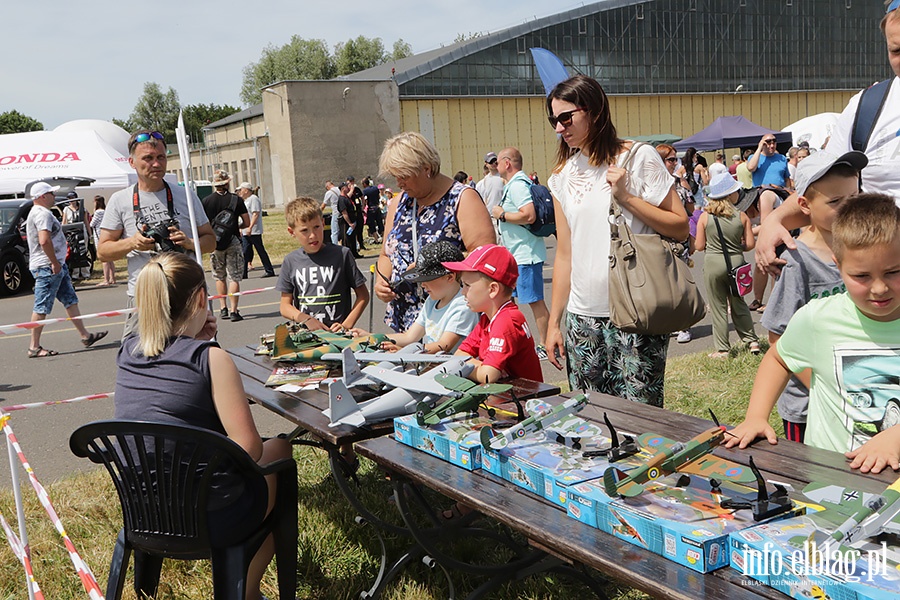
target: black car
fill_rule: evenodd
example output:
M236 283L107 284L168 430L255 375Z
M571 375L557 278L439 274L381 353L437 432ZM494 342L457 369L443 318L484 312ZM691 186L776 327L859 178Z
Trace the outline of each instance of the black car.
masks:
M23 290L30 290L33 284L33 279L28 268L28 245L25 230L25 222L34 202L29 199L0 200L0 295L8 295L15 294ZM78 269L92 269L97 254L85 220L84 202L82 198L79 210L81 222L63 225L62 229L67 241L68 247L66 262L71 273ZM94 179L79 177L53 177L40 180L61 188L55 192L57 206L50 210L62 221L62 209L71 201L65 196L77 187L88 186L93 183ZM37 181L26 185L25 194L28 197L30 189Z

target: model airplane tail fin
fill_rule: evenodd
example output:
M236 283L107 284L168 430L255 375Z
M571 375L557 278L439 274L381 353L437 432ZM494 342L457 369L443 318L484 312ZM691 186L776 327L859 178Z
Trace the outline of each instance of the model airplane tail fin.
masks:
M342 356L343 379L347 386L351 386L359 380L365 377L362 372L351 348L347 347L342 350L341 356Z
M630 497L640 494L643 490L643 486L632 481L622 482L628 478L628 475L615 467L609 467L604 473L603 482L604 480L604 488L607 494L611 497L621 496Z
M329 404L330 426L335 426L341 424L345 424L358 427L365 423L365 419L358 407L355 399L350 392L346 384L342 380L337 380L329 384Z
M480 438L483 448L491 450L499 450L508 445L506 438L501 435L497 435L491 427L483 427L480 432Z

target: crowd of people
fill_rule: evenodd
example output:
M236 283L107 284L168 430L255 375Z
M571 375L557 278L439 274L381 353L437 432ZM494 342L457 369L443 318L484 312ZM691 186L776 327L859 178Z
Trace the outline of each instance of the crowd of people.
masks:
M860 365L875 354L893 373L900 364L900 174L895 161L900 152L900 2L894 1L881 24L895 78L880 88L884 106L861 133L862 92L850 101L825 149L796 148L780 155L773 134L763 135L756 148L733 156L730 166L719 151L711 164L692 148L680 157L671 146L652 147L619 138L605 91L596 80L578 74L556 85L545 100L548 119L558 140L553 170L547 181L554 203L556 246L549 308L543 296L546 242L529 227L537 218L537 173L525 174L526 158L514 146L484 155L484 178L475 185L467 173L445 176L437 149L422 135L408 131L387 139L379 163L381 175L397 179L398 195L368 177L358 186L352 176L337 185L327 181L324 202L303 197L286 204L287 229L300 247L285 258L277 279L281 316L310 328L363 334L356 324L370 298L356 260L369 244L381 243L374 294L388 305L384 321L396 335L387 350L422 341L426 350L468 356L478 383L516 376L542 381L541 359L567 372L570 385L662 407L669 335L623 332L611 319L609 286L611 235L609 217L613 203L620 206L623 220L634 234L654 234L684 243L684 258L704 250L704 275L717 359L729 357L728 318L749 352L762 352L749 311L761 309L770 344L759 368L745 419L727 443L744 447L759 436L777 443L768 416L777 403L787 438L846 454L862 472L900 467L900 408L892 418L877 403L849 402L846 386L859 382ZM250 416L235 365L211 340L218 324L209 308L205 278L193 252L211 253L217 292L236 292L256 252L268 276L277 276L261 242L261 206L248 182L231 193L229 174L216 172L213 194L189 207L185 189L165 183L166 149L162 134L144 129L131 135L127 149L138 183L94 204L98 255L103 264L127 258L129 315L119 353L116 416L198 425L230 436L261 463L289 455L289 447L278 440L261 441ZM30 190L35 203L26 228L36 284L33 320L42 319L58 298L70 316L78 316L77 299L63 261L65 246L58 221L49 212L55 189L41 182ZM267 542L252 565L247 599L260 599L258 583L272 550ZM735 277L735 267L744 269L744 252L756 248L756 267L752 285ZM237 296L221 299L220 316L240 321ZM41 328L34 328L28 355L41 358L55 353L40 346ZM86 348L107 334L89 333L74 321ZM146 400L156 381L179 382ZM531 331L520 307L528 304L538 331ZM331 208L331 238L326 241L324 209ZM777 276L767 307L763 303L770 276ZM238 507L239 493L231 489L226 503ZM753 300L744 302L744 287L753 287ZM677 341L689 341L691 332L682 330Z

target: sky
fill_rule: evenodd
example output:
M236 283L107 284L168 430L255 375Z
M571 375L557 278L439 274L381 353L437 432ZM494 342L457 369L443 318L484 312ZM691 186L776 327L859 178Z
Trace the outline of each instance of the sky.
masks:
M577 7L584 3L567 0L555 4L537 0L519 0L514 3L469 0L414 2L403 0L298 0L217 0L167 0L128 2L93 0L9 0L3 8L6 56L0 69L0 113L14 110L39 120L47 130L74 119L127 119L148 81L157 82L164 91L171 87L177 90L181 104L226 104L242 108L239 95L244 66L257 61L266 45L282 46L294 35L309 39L324 39L330 47L358 36L381 37L387 50L400 37L417 53L451 44L458 34L495 31Z

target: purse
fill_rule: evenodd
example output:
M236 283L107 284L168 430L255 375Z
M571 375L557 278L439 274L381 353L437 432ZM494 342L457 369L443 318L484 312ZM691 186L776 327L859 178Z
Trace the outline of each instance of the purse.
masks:
M720 224L716 216L712 215L717 229L720 242L725 259L726 267L730 275L730 282L732 290L736 295L743 296L749 294L752 290L753 279L752 276L752 266L748 263L744 262L737 267L732 268L730 257L726 249L725 241Z
M680 244L655 233L634 234L624 219L614 194L610 196L610 261L608 291L611 323L622 331L641 334L660 335L687 329L705 317L706 308L689 267L679 257ZM635 151L642 143L634 142L622 166L628 169Z

